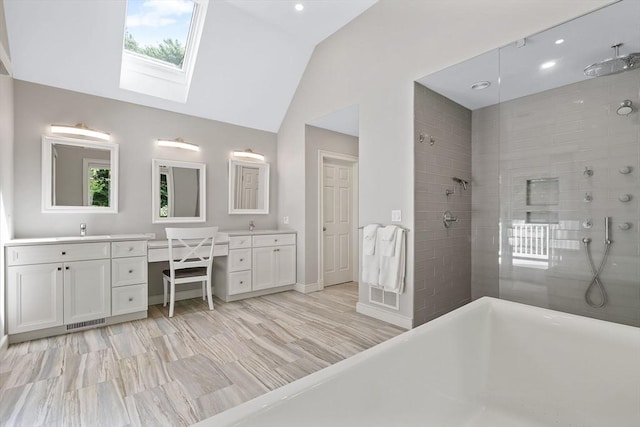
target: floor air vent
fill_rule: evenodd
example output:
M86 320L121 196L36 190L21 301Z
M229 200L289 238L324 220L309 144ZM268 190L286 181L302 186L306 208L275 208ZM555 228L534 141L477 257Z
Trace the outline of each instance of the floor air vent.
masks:
M105 317L100 319L92 320L88 321L80 322L72 324L66 325L66 329L67 331L96 325L104 324L106 321Z

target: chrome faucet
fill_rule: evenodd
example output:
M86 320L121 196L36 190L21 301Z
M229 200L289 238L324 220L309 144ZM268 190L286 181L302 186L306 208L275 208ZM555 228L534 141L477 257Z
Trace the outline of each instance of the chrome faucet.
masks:
M80 226L80 235L81 237L85 237L86 235L86 231L87 227L86 223L81 223Z
M253 231L255 229L255 225L253 220L251 220L249 224L249 231Z

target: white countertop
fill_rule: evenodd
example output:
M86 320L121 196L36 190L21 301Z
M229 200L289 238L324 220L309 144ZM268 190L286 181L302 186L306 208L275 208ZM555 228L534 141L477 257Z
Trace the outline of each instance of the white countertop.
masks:
M220 233L225 233L230 236L258 235L277 234L294 234L298 233L294 230L287 229L275 230L270 230L254 229L253 231L245 230L220 230Z
M155 236L152 232L151 234L125 234L103 235L91 235L83 237L79 236L46 237L40 238L29 238L13 239L6 242L4 246L15 246L49 244L74 243L88 243L93 242L143 240L149 240L155 238Z

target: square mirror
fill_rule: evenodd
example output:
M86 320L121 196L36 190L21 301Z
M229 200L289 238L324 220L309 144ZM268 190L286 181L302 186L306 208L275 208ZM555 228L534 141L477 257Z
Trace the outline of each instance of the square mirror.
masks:
M118 213L118 145L112 142L94 141L62 137L51 137L43 136L42 141L42 212L79 213Z
M229 214L269 214L269 164L245 161L234 160L230 160L229 165Z
M201 163L195 163L178 161L153 159L152 164L152 186L153 208L152 223L173 223L206 222L206 165Z

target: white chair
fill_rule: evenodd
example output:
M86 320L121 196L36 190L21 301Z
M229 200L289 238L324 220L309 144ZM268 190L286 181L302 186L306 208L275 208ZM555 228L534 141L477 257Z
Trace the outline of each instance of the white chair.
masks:
M205 297L205 284L206 286L206 296L208 300L209 309L213 311L212 286L213 254L216 234L219 227L204 227L202 228L166 228L166 234L168 241L170 270L163 270L164 300L164 307L167 303L167 290L170 283L170 298L169 317L173 317L175 301L175 285L202 281L203 301Z

